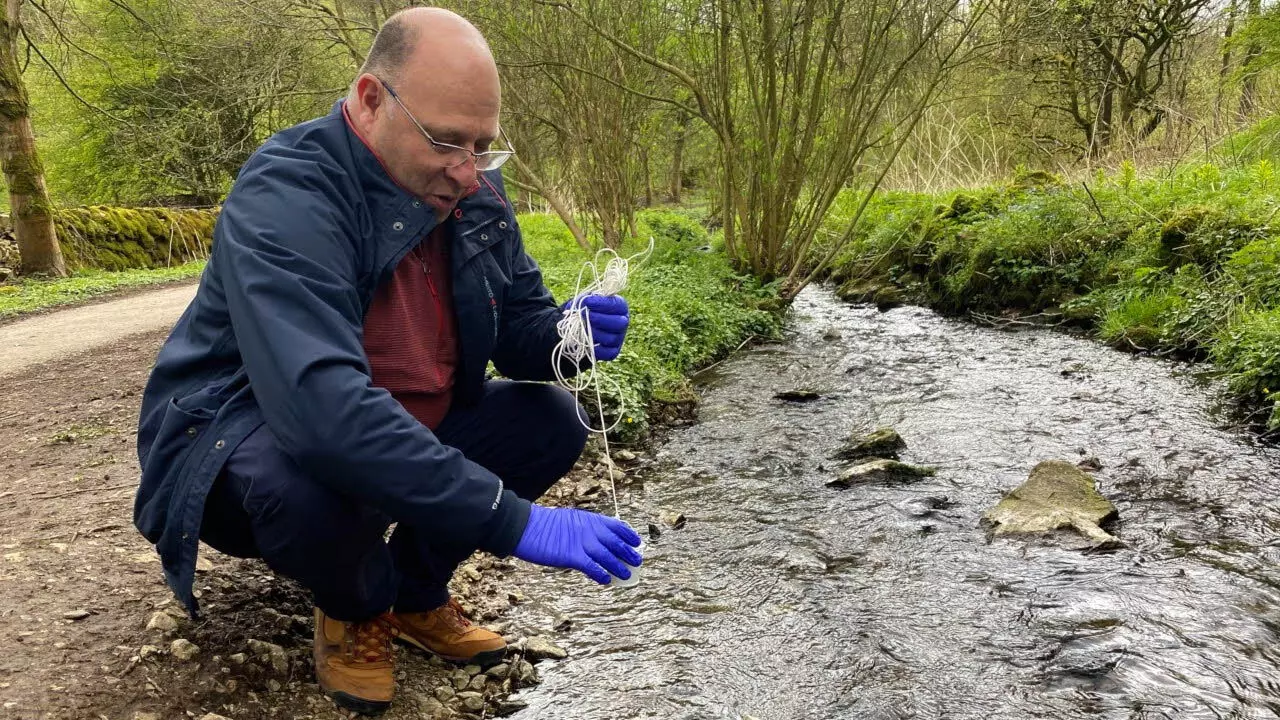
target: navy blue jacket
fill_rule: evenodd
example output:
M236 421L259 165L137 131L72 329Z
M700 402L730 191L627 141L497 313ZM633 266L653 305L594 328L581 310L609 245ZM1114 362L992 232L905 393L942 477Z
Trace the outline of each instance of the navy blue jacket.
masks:
M377 286L389 278L400 259L436 226L435 210L398 186L346 121L340 101L328 115L275 134L246 162L225 202L215 229L212 252L195 297L160 352L143 397L137 441L142 477L134 508L134 524L158 549L169 584L194 616L198 608L191 591L205 497L228 456L247 435L265 421L288 454L315 479L402 522L433 530L439 542L506 555L512 552L528 519L529 503L503 487L502 480L441 442L383 389L373 386L362 342L363 321ZM535 263L526 253L498 171L482 175L480 189L462 200L450 218L453 301L461 346L453 402L463 404L477 400L490 359L501 374L514 379L549 380L559 313Z

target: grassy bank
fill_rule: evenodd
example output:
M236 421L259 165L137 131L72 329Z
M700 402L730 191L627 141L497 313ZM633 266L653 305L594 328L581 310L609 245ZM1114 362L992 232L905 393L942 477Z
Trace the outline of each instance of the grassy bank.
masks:
M109 271L96 269L76 271L71 277L54 279L19 278L0 285L0 321L52 307L82 302L119 291L198 277L204 266L203 260L168 268L148 270Z
M1213 361L1225 375L1232 393L1273 430L1280 429L1280 235L1272 227L1280 208L1280 177L1269 160L1224 169L1211 164L1182 168L1160 177L1138 177L1131 167L1076 183L1041 174L1025 174L1001 185L941 194L887 193L874 201L854 238L834 262L828 276L848 299L888 302L901 297L951 313L1042 313L1052 320L1084 326L1101 339L1123 349ZM851 196L840 203L827 224L829 233L840 231L853 209Z

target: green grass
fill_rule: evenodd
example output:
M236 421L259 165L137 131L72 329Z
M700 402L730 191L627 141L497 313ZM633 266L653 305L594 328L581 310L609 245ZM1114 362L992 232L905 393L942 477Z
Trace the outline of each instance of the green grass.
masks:
M884 193L871 204L861 230L827 271L826 279L865 296L869 282L898 288L916 301L951 314L1044 313L1089 329L1117 347L1216 362L1243 407L1260 410L1275 431L1280 425L1280 265L1280 177L1267 157L1235 165L1194 164L1154 177L1141 177L1129 166L1080 181L1023 176L998 185L938 194ZM851 192L828 218L828 231L842 231L853 205ZM1240 139L1254 149L1264 145L1258 138Z
M204 261L199 261L164 269L115 271L93 270L78 271L71 277L56 279L43 279L23 278L0 285L0 319L6 319L52 307L81 302L106 294L132 288L160 284L197 277L203 271Z

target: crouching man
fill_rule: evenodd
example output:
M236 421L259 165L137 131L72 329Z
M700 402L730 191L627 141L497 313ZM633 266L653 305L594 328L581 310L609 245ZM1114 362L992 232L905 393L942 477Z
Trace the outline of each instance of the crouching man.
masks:
M639 563L639 537L620 521L585 511L543 507L533 502L572 466L586 442L575 400L556 386L529 382L553 379L552 354L561 313L524 247L497 168L514 153L499 128L500 89L495 63L481 34L464 19L448 11L420 7L393 16L383 27L349 93L328 115L274 135L246 162L223 206L199 290L160 352L142 401L138 447L143 474L135 505L135 525L158 549L169 585L195 615L192 585L199 540L234 557L261 557L274 571L301 582L314 596L314 655L319 686L345 708L372 714L388 708L394 689L392 639L458 663L494 664L506 652L502 638L470 623L445 587L458 564L477 549L549 566L578 569L601 584ZM617 357L628 325L627 305L619 297L586 297L598 361ZM485 380L489 360L509 380Z

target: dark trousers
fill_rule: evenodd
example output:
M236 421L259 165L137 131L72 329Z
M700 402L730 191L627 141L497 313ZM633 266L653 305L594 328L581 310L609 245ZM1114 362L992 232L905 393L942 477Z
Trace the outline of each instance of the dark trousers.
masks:
M448 602L447 581L472 551L433 545L430 529L398 523L388 543L383 538L393 519L310 478L281 448L265 424L251 435L232 453L206 501L200 538L219 551L238 557L261 557L276 572L299 581L313 593L315 604L327 614L341 621L363 621L392 607L405 612L431 610ZM570 469L585 445L586 431L578 420L579 408L572 395L556 386L508 381L488 381L478 405L452 409L435 431L437 438L502 478L506 487L528 500L535 500Z

